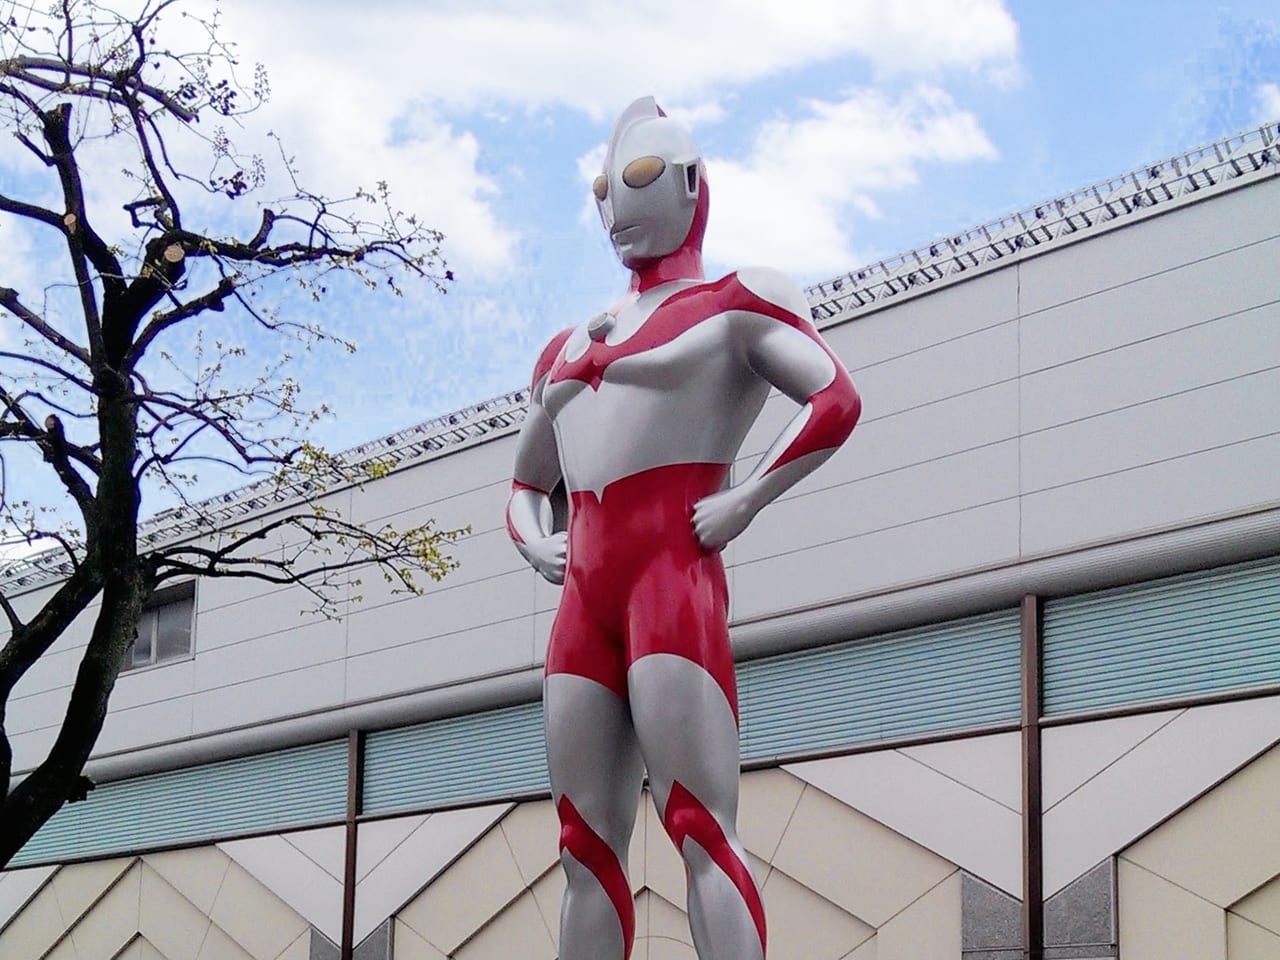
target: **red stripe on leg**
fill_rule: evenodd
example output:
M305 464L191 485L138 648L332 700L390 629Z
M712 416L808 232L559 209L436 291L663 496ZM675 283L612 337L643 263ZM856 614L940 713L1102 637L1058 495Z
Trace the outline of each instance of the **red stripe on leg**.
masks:
M681 852L686 838L691 838L702 847L733 883L745 903L757 930L763 957L766 943L766 930L764 908L754 881L747 866L730 846L720 825L706 808L685 788L678 782L673 782L664 815L664 827L676 846Z
M630 957L635 931L634 903L631 895L630 884L614 851L589 825L566 795L561 797L556 809L561 823L560 850L566 850L596 878L618 915L624 941L624 957Z

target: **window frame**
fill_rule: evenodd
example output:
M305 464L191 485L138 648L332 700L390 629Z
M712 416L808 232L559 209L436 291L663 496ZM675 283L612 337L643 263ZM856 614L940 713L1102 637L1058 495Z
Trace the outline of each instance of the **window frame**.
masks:
M130 645L120 673L135 673L190 660L195 656L196 594L196 579L190 579L165 586L153 592L144 605L136 633L141 634L144 628L150 629L150 660L135 662L136 637ZM157 660L159 642L159 612L162 608L180 605L187 605L189 618L187 634L188 641L185 653Z

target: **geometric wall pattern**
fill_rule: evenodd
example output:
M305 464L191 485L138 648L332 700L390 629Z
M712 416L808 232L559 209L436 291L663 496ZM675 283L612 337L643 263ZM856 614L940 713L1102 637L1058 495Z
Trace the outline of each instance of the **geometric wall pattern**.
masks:
M1048 898L1125 848L1280 740L1280 697L1268 697L1045 729L1043 737L1044 894ZM1270 794L1272 812L1280 808L1280 791ZM1274 850L1269 861L1280 873L1280 850ZM1230 821L1224 820L1219 830L1230 830ZM1263 855L1262 848L1253 848L1252 855Z
M1047 925L1060 905L1071 924L1095 914L1097 931L1051 935L1057 943L1095 944L1097 949L1055 956L1113 956L1117 925L1125 960L1153 957L1196 960L1277 960L1280 947L1280 698L1273 697L1048 728L1044 742ZM958 957L1005 960L1020 887L1019 735L1000 734L802 762L743 774L739 832L762 890L770 929L770 957L842 960ZM0 872L0 958L325 960L340 937L345 847L344 827L326 827L138 856ZM473 807L368 821L359 826L354 940L384 957L390 939L395 960L484 960L489 957L555 957L562 878L557 853L558 830L549 800ZM641 960L692 959L681 864L646 799L629 857L638 923L635 956Z
M742 779L740 834L762 892L769 928L769 956L775 960L912 960L960 956L960 874L955 866L782 770L749 773ZM395 960L505 960L512 957L552 960L557 956L559 902L564 888L557 852L558 829L550 800L520 804L397 913L394 934ZM637 921L634 957L638 960L695 960L685 909L685 880L682 866L647 797L633 838L629 861Z
M327 828L188 849L0 874L0 957L39 960L307 960L329 955L341 922L342 830ZM961 874L955 865L782 769L751 772L742 778L740 832L763 895L769 925L770 957L776 960L910 960L961 956ZM474 808L372 822L361 825L356 942L379 940L390 916L394 960L555 959L563 881L558 859L558 829L550 800ZM646 796L632 842L630 864L637 911L635 960L694 960L685 905L684 869Z
M309 960L311 927L281 900L217 848L207 847L68 865L54 870L0 933L0 956L25 960Z
M1119 907L1121 956L1126 960L1174 960L1184 957L1196 960L1276 960L1280 952L1280 749L1277 745L1124 851L1119 859Z

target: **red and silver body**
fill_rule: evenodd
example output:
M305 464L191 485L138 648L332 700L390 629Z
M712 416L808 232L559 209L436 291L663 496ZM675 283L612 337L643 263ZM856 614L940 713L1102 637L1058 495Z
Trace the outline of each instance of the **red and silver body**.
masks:
M634 929L625 859L644 769L664 823L688 865L690 921L700 960L764 957L765 915L736 833L738 762L737 701L726 623L727 597L720 548L744 530L758 511L826 460L853 430L861 405L848 374L814 329L803 294L782 273L767 269L740 270L710 283L702 275L701 244L710 201L700 159L687 133L646 98L629 106L615 127L595 194L616 252L633 273L631 287L619 305L552 340L535 365L529 413L520 435L507 522L515 546L546 579L565 586L546 657L545 710L552 788L562 821L561 853L569 882L562 911L561 960L626 957ZM797 411L749 475L728 487L729 469L772 388L794 400ZM553 533L550 493L563 480L569 502L568 531Z

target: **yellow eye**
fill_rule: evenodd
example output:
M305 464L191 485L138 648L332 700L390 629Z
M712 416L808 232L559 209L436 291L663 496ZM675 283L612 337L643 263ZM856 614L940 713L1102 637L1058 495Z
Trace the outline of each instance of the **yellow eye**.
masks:
M633 161L626 166L622 175L623 182L629 187L636 189L646 187L660 177L665 169L665 161L659 157L653 156L646 156Z
M606 175L602 174L595 178L592 185L592 192L598 201L602 201L606 198L608 191L608 181Z

